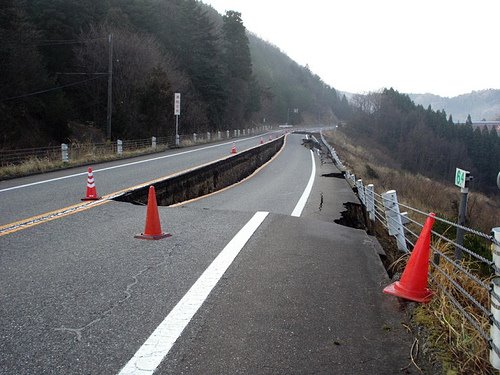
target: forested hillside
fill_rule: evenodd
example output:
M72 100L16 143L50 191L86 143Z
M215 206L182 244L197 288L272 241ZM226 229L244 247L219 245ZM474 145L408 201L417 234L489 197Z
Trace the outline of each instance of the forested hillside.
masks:
M345 133L363 144L370 150L378 149L391 159L395 167L443 181L454 183L455 168L468 169L474 177L473 189L489 193L497 193L496 178L500 168L500 138L495 130L473 129L470 124L455 125L450 117L443 111L437 111L414 104L408 95L401 94L392 89L386 89L380 93L374 93L367 95L355 95L352 100L353 106L352 118L343 129Z
M0 55L2 70L0 78L0 148L34 147L79 139L87 129L106 137L109 65L112 60L112 118L111 139L126 139L170 135L174 133L173 93L182 93L181 134L237 128L252 124L311 121L329 123L349 112L347 102L306 67L299 66L276 48L248 33L238 12L230 11L223 15L195 0L4 0L0 13Z

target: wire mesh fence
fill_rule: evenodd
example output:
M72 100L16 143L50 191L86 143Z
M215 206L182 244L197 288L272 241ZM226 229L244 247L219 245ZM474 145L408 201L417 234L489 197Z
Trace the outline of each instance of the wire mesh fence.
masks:
M221 141L237 137L248 136L272 130L272 126L260 126L255 128L226 130L179 135L179 144L176 145L175 136L163 137L156 137L132 140L118 140L113 142L97 143L79 143L63 144L56 146L10 150L0 150L0 167L12 165L17 165L34 159L52 162L61 161L67 162L92 157L97 157L116 154L130 153L138 151L150 152L155 151L161 151L168 148L179 147L185 147L197 144Z

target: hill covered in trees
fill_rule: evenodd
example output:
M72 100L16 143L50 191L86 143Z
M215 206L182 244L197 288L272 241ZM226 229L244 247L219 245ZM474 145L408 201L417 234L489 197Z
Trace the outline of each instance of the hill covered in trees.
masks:
M496 178L500 168L500 138L495 130L473 128L470 124L456 125L444 110L434 111L430 106L426 108L413 102L408 95L402 94L392 89L386 89L381 92L364 95L355 95L352 99L352 115L348 123L341 129L349 136L365 146L369 150L381 150L395 167L442 181L454 182L455 168L469 170L474 177L473 189L488 193L497 193Z
M178 92L182 93L181 134L238 128L252 124L312 121L330 123L348 112L348 102L306 67L299 66L275 47L248 33L238 12L230 11L223 15L195 0L5 0L0 11L0 56L2 68L0 79L0 148L33 147L77 139L82 128L95 129L104 136L107 128L108 72L112 60L112 121L111 138L129 139L154 136L171 136L174 132L173 95Z
M480 121L484 119L489 121L496 120L500 120L500 90L486 90L474 91L470 93L449 98L431 94L409 94L410 98L417 104L422 104L426 109L430 104L432 108L443 110L452 115L454 122L465 123L469 114L474 122Z

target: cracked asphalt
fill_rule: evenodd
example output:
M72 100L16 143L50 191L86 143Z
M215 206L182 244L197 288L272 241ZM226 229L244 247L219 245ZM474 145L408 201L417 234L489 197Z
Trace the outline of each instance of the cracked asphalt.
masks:
M224 247L259 209L271 212L247 243L157 369L157 374L384 374L397 373L408 364L412 339L401 324L404 318L395 299L382 294L382 289L389 281L377 254L378 243L363 231L334 224L344 209L343 204L357 199L342 178L321 176L337 171L332 164L315 157L317 170L312 192L300 218L289 217L311 173L310 151L301 146L302 135L288 136L287 146L274 161L251 179L222 193L177 208L159 207L162 229L173 236L160 241L141 241L133 237L144 229L145 207L124 203L112 202L72 215L0 237L0 374L117 374Z

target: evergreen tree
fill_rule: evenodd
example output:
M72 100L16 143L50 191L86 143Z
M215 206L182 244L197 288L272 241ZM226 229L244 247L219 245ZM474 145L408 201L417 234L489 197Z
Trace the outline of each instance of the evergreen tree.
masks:
M252 74L252 66L249 45L249 41L241 17L241 13L233 11L227 11L223 18L223 29L225 52L225 57L227 68L231 78L239 78L245 81L249 81Z
M473 123L471 117L471 116L472 115L468 114L465 124L466 125L470 125L471 127Z

